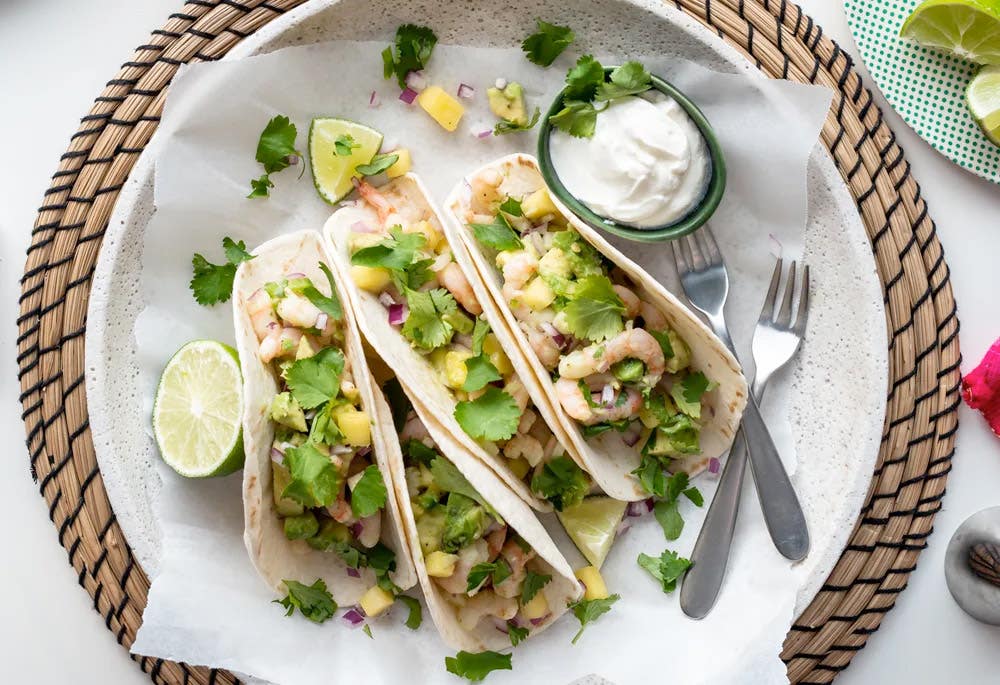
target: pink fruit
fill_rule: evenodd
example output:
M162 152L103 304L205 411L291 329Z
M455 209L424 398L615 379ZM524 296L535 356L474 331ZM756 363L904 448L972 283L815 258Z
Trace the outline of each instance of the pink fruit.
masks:
M962 380L962 396L968 406L981 412L986 419L994 433L1000 436L1000 339L998 339L987 352L980 364Z

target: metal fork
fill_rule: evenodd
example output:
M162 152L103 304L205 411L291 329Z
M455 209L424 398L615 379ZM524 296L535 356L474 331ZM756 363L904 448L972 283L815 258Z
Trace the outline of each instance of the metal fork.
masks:
M768 430L760 413L755 394L751 393L747 400L740 430L746 442L755 483L766 524L774 545L783 556L796 561L806 557L809 545L809 537L802 509ZM724 307L729 291L728 275L721 252L710 229L706 226L697 232L671 244L683 288L690 303L706 316L715 333L736 357L736 353L724 317ZM781 359L772 351L755 345L754 354L760 349L762 365L773 372L776 367L771 359ZM738 432L733 444L742 442Z
M683 580L680 599L682 609L689 617L702 618L708 614L717 599L725 574L738 512L739 499L747 461L746 442L737 437L721 476L717 490L692 553L692 567ZM804 266L800 287L796 287L796 263L792 261L780 309L777 303L778 289L783 268L782 260L778 258L763 308L754 333L752 346L757 372L751 383L753 396L760 402L771 375L794 357L804 336L809 307L809 268ZM799 302L795 318L792 322L792 305L797 290Z

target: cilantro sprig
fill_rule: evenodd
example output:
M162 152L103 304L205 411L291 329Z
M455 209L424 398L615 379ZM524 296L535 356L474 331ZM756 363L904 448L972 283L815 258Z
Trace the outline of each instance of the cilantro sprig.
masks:
M474 682L482 681L491 672L495 670L512 670L512 655L489 651L474 653L460 651L453 657L445 657L445 663L447 671L461 677Z
M471 593L475 591L489 578L494 587L498 585L508 578L512 574L512 570L508 562L502 557L498 557L496 561L492 562L485 562L474 565L469 572L467 579L467 592Z
M395 75L399 88L405 88L407 74L412 71L418 71L424 68L430 58L438 38L430 28L411 24L406 24L398 27L396 32L394 45L386 47L382 53L384 78L388 79Z
M418 599L405 595L399 595L395 598L404 604L408 609L408 615L405 623L406 627L412 630L417 630L420 626L422 622L422 607Z
M251 191L247 198L269 197L269 189L274 186L269 174L279 172L301 160L302 155L295 147L297 132L296 126L285 115L277 115L268 122L260 135L256 152L256 161L264 167L264 174L257 179L251 180Z
M542 468L536 472L531 481L531 487L532 491L549 501L557 511L562 511L566 508L580 503L590 490L590 482L585 472L567 456L561 456L546 462Z
M291 616L296 608L308 619L316 623L322 623L332 617L338 608L332 596L327 590L325 582L321 579L317 579L312 585L308 586L293 580L282 580L287 589L287 597L273 602L283 606L286 610L286 616Z
M526 124L522 124L506 119L502 119L496 123L493 133L496 136L530 130L538 123L541 113L540 109L536 107L531 117Z
M507 623L508 635L510 639L512 646L516 646L528 637L529 633L529 628L519 626L510 619Z
M654 516L661 526L668 541L677 540L684 528L684 521L679 510L679 499L681 494L698 507L704 506L703 496L697 488L689 485L688 474L682 471L669 477L666 481L663 498L654 504Z
M679 579L692 564L690 560L679 556L675 551L666 550L658 557L653 557L640 552L637 561L638 565L648 572L652 577L660 582L664 593L668 594L674 591Z
M369 163L357 165L354 171L363 176L375 176L385 171L395 164L399 160L399 155L395 153L381 153L375 155Z
M522 605L529 603L545 585L549 583L552 579L551 574L541 574L528 570L522 588L521 601Z
M224 302L230 298L233 287L233 282L238 265L253 258L247 251L244 241L235 242L228 236L223 238L222 244L227 262L219 265L209 262L203 255L195 253L192 259L193 276L189 286L197 302L202 305L207 306Z
M307 442L299 447L289 448L285 451L285 466L289 469L290 481L281 493L281 497L291 499L309 508L324 507L328 506L336 500L342 479L340 474L327 454L312 443Z
M342 134L334 140L335 152L336 156L349 156L352 154L353 150L361 147L360 143L357 143L351 134Z
M623 330L622 314L626 311L622 300L614 290L613 285L607 277L602 275L592 275L578 279L573 287L572 298L563 311L566 318L566 325L575 336L597 342L612 337Z
M538 31L525 39L521 46L528 60L535 64L544 67L550 66L553 62L575 39L574 32L568 27L551 24L540 19L536 19Z
M620 595L614 594L602 599L582 600L578 601L569 605L569 608L580 623L580 628L570 643L576 644L587 626L609 611L615 602L620 599Z
M607 108L611 101L627 96L640 94L652 88L652 77L640 62L630 61L613 69L608 75L600 62L591 55L584 55L568 71L563 96L563 108L548 119L553 126L575 137L588 138L594 135L598 113ZM594 102L605 103L599 110Z

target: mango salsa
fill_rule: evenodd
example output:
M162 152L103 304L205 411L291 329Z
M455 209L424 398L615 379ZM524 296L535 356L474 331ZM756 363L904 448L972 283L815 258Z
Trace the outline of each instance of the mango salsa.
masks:
M536 221L549 214L557 214L558 212L546 188L540 188L522 200L521 208L524 216L532 221Z
M527 604L522 605L522 612L525 618L529 620L537 619L541 619L549 613L549 606L546 598L543 592L539 591Z
M439 86L433 85L428 87L419 94L417 101L421 108L426 112L441 126L446 130L450 132L456 129L464 113L464 107L460 102L445 91Z
M341 413L336 416L336 422L346 441L349 445L358 447L371 445L371 430L370 421L367 413L362 411L349 411Z
M379 293L390 283L391 279L389 271L381 267L370 267L358 265L352 265L350 272L352 279L359 288L366 291L374 293Z
M546 309L555 299L556 295L550 286L541 278L535 278L524 290L521 296L521 301L530 308L536 311L540 311Z
M579 581L583 583L585 587L584 599L588 600L597 599L604 599L609 596L607 590L605 582L599 570L593 566L586 566L576 571L575 574Z
M437 550L427 555L425 562L427 574L432 577L438 577L443 578L450 577L454 572L455 566L459 558L457 555Z
M387 177L391 179L401 176L409 172L412 166L412 161L410 151L405 148L394 149L391 154L395 154L398 158L396 162L385 171Z
M374 617L380 614L390 607L394 601L393 595L376 585L369 589L360 599L359 604L367 617Z
M499 373L505 378L511 374L514 370L512 364L501 346L497 337L493 333L489 333L485 338L483 344L483 351L488 357Z

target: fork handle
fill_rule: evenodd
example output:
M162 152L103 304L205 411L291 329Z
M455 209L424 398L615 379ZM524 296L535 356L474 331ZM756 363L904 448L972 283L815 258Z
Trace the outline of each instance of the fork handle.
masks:
M791 482L768 430L760 413L756 400L750 395L744 413L742 425L755 485L768 531L776 548L786 558L796 561L805 558L809 548L809 536L803 512Z

